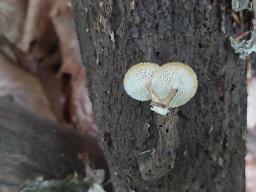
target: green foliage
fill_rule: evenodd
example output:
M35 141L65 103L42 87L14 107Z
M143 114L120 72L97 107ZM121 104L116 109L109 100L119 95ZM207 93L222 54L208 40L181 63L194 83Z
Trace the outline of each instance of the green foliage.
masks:
M70 177L67 178L63 180L50 180L48 181L41 178L39 178L32 182L28 184L25 188L20 191L23 192L87 192L89 189L91 185L90 183L86 182L83 180L73 176L72 178Z

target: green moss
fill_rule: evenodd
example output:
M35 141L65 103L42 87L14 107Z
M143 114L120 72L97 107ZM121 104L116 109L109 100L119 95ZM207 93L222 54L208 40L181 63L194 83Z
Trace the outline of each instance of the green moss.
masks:
M90 183L84 181L84 180L76 178L77 177L70 178L69 176L69 178L62 180L51 180L47 181L42 179L37 179L28 184L26 187L21 190L21 192L87 192L90 187Z

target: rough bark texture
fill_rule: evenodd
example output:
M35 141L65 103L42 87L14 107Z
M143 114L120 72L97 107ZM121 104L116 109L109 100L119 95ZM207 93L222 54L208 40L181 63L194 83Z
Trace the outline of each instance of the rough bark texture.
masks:
M140 192L144 191L155 192L239 192L244 191L244 170L246 105L245 66L233 53L225 36L221 31L222 19L220 4L211 0L191 0L187 1L177 0L142 0L109 0L105 1L97 0L73 0L74 9L84 64L88 70L88 74L90 85L91 97L94 107L97 123L100 130L101 142L110 166L114 185L117 192L133 191ZM123 88L122 82L126 71L133 65L143 61L149 61L161 64L172 61L180 61L189 64L197 73L199 81L199 87L195 97L187 104L172 111L167 117L162 117L150 111L149 102L139 102L127 96ZM227 15L225 23L226 32L230 34L231 22Z
M0 170L0 192L8 192L19 191L18 189L22 188L26 181L35 179L38 176L42 176L45 178L59 178L64 176L68 173L74 173L75 170L83 170L81 160L80 162L77 155L79 148L72 142L73 136L68 136L63 132L53 123L47 120L34 115L20 106L10 97L5 97L0 99Z

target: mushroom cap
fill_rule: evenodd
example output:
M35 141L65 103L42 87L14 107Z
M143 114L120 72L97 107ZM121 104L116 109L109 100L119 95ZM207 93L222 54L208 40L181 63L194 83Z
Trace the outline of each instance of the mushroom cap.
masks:
M160 100L164 100L170 94L170 90L174 89L178 90L176 94L172 99L169 104L169 108L170 107L174 108L182 105L189 101L195 94L198 86L197 77L195 73L191 67L182 63L176 62L171 62L173 63L169 63L165 64L158 69L154 74L151 81L151 88L155 93Z
M141 101L146 101L151 100L151 96L149 92L148 87L150 84L153 73L160 67L157 64L146 62L142 63L140 63L133 66L127 71L125 75L123 85L124 83L124 88L127 94L134 99Z

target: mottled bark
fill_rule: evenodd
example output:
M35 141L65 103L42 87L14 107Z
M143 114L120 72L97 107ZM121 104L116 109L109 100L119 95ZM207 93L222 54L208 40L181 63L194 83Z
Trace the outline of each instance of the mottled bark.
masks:
M231 19L226 14L224 22L219 2L208 0L192 0L188 1L174 0L142 0L110 0L106 1L96 0L73 0L73 4L84 64L88 71L89 85L97 123L100 130L101 143L109 163L115 189L119 192L127 191L182 192L225 192L229 191L236 192L244 191L244 166L246 119L246 107L245 66L234 54L225 35L221 30L224 26L228 35L231 30ZM122 82L127 69L133 65L143 61L149 61L161 64L172 61L179 61L189 64L197 73L199 81L199 87L195 97L188 103L181 107L173 110L168 116L162 117L150 111L149 102L139 102L127 96L123 88Z

